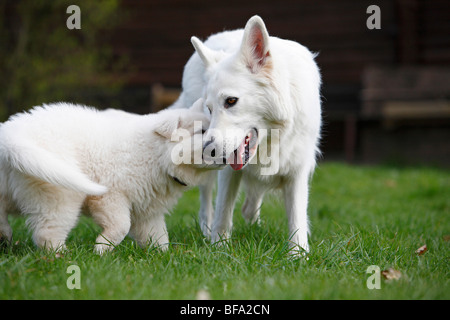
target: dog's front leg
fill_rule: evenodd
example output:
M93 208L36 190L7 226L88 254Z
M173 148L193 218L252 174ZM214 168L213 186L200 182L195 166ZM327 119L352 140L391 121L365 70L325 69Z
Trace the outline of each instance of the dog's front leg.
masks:
M309 253L308 235L309 229L307 213L308 199L308 185L309 179L307 173L302 172L286 183L283 189L284 194L285 206L288 219L291 253L298 253L302 250Z
M216 172L212 171L208 176L207 181L203 184L199 186L200 196L200 202L201 202L199 214L199 221L200 227L205 237L210 237L211 231L211 223L213 215L213 192L214 184L216 180Z
M232 225L233 212L240 182L242 175L242 171L234 171L228 166L218 173L218 189L216 201L216 205L213 226L211 234L211 243L216 243L224 239L228 239L231 233Z

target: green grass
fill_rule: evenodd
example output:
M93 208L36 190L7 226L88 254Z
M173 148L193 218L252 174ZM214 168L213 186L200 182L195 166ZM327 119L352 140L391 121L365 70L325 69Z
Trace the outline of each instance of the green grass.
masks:
M217 248L205 241L198 226L197 214L199 203L197 189L187 192L167 220L168 230L172 244L167 252L160 252L152 248L140 249L128 238L112 253L101 257L93 254L93 245L99 229L89 218L83 218L68 239L68 251L61 257L36 249L25 226L23 218L9 217L14 231L14 245L0 254L0 299L195 299L199 291L206 291L212 299L450 299L450 241L450 171L429 168L355 167L333 163L320 165L314 176L310 193L311 251L307 258L293 259L287 253L288 230L283 205L273 197L268 197L262 206L262 223L258 226L247 226L240 214L241 198L235 211L233 237L229 246ZM402 273L400 280L381 280L381 289L369 290L365 284L369 275L365 272L370 265L377 265L382 270L392 267ZM76 264L81 268L81 289L68 290L66 267ZM428 251L422 255L415 254L415 250L426 243Z

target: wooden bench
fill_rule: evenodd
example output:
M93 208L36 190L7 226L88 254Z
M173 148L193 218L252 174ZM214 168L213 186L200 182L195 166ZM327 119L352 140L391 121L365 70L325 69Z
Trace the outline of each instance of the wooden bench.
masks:
M449 167L450 151L450 67L403 66L394 68L384 67L372 67L364 71L361 107L361 129L359 135L362 162L367 163L380 163L391 161L407 164L434 164Z
M361 114L363 119L373 119L382 121L385 127L392 128L400 124L411 123L415 123L419 120L423 122L429 121L450 119L450 68L433 67L408 66L395 68L381 67L372 67L367 69L364 73L363 79L362 102L362 110Z

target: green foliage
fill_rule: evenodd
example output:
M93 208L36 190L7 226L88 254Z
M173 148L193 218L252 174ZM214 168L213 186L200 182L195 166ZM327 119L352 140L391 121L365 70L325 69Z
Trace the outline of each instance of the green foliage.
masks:
M449 171L424 168L354 167L338 164L322 164L313 178L309 207L312 228L311 249L307 259L289 257L287 246L288 234L283 204L266 199L262 208L262 220L260 225L247 225L240 214L241 198L235 211L233 236L230 244L220 247L211 246L202 235L197 221L198 193L196 189L186 192L171 215L166 218L171 244L167 253L152 248L141 249L128 238L112 252L101 257L92 252L95 239L100 230L89 218L84 217L70 235L67 244L69 250L60 257L35 248L27 231L23 218L10 217L14 232L14 245L0 254L0 299L195 299L199 291L206 291L212 299L450 299L449 241L450 219L450 175ZM377 265L382 270L393 268L402 272L401 280L381 281L381 289L368 290L366 283L369 276L366 271L370 265ZM68 275L65 270L72 264L79 265L81 272L81 290L69 290L66 285ZM414 251L426 243L429 251L419 256Z
M0 6L0 81L0 120L4 121L7 116L39 104L65 100L90 104L96 97L91 92L100 92L109 96L119 89L123 81L113 75L125 66L125 60L114 57L107 41L113 29L121 19L123 13L119 11L119 0L78 1L56 0L49 1L41 0L24 0L20 1L1 1ZM66 12L68 6L73 4L78 5L81 11L81 30L67 28L66 21L71 14Z

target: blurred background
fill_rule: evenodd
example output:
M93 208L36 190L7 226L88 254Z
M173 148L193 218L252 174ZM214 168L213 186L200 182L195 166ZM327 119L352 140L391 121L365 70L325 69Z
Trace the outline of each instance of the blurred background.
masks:
M116 108L143 114L160 110L175 100L179 93L184 65L194 51L189 40L193 34L205 40L212 33L244 27L247 20L256 13L263 18L271 35L296 41L319 53L317 61L323 75L323 135L322 148L325 160L344 160L351 163L450 166L450 0L385 0L381 1L347 0L212 1L204 0L100 0L93 1L35 0L0 0L0 121L4 121L12 114L42 103L65 101L88 104L101 108ZM71 14L66 12L67 7L74 4L81 8L81 29L68 30L66 23ZM368 30L366 23L371 14L365 12L370 5L378 5L381 11L381 29Z

